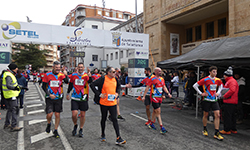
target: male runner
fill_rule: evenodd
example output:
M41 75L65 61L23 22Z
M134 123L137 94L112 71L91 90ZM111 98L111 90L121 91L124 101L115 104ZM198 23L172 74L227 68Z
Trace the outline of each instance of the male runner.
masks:
M150 92L151 90L149 86L149 89L147 93L146 94L145 100L144 103L146 107L146 112L148 119L148 121L144 124L147 126L151 123L151 119L150 108L151 101L150 100ZM155 75L151 74L151 69L148 67L146 67L144 73L146 74L146 78L142 80L140 84L138 85L131 86L127 87L129 88L133 87L132 88L140 87L144 85L147 85L151 78L155 77L153 76Z
M163 90L168 94L169 98L173 97L172 96L167 89L165 85L165 81L164 80L161 76L161 72L162 72L160 68L158 67L156 67L154 71L155 75L155 76L150 78L150 80L147 84L147 86L144 93L142 100L145 101L145 97L150 87L151 87L150 98L153 107L152 120L156 120L156 116L161 129L160 132L161 133L163 134L167 132L167 130L163 127L162 123L161 114L161 109L160 107L162 102ZM153 122L151 120L149 127L155 130L156 130L156 127L155 127Z
M78 72L72 74L71 79L70 77L70 82L68 87L67 96L66 95L67 100L70 100L70 96L69 94L72 89L73 89L73 92L71 96L71 106L72 116L72 120L74 124L74 129L73 127L72 135L75 136L76 134L78 125L77 124L77 118L78 110L80 110L80 124L79 137L83 137L83 133L82 132L85 121L85 114L89 107L88 107L89 87L88 83L91 83L92 81L91 74L89 71L88 73L84 72L84 65L82 62L78 64Z
M59 125L60 119L60 113L62 112L63 94L63 83L62 81L67 84L68 82L68 78L66 70L63 70L63 74L61 71L60 73L61 67L60 62L56 61L53 64L53 68L52 72L49 72L45 74L42 87L46 94L46 111L47 117L46 115L47 121L46 133L50 133L51 123L51 121L53 113L54 111L55 117L55 129L53 133L56 138L58 138L60 137L57 131Z
M194 88L198 93L199 94L204 97L203 102L202 100L203 118L203 125L204 127L203 132L202 130L204 136L208 136L208 132L206 127L207 125L207 119L211 108L214 113L215 118L214 122L215 130L214 138L221 141L221 140L225 139L220 135L219 131L220 117L220 108L217 99L217 95L218 97L223 87L223 85L222 81L218 78L216 77L217 73L217 67L215 66L211 66L209 69L209 71L210 75L204 78L197 82L193 85ZM203 86L203 93L199 90L198 86ZM217 86L218 87L218 91L217 88Z
M98 73L98 69L96 67L94 70L94 74L92 75L92 79L95 80L96 80L102 76Z

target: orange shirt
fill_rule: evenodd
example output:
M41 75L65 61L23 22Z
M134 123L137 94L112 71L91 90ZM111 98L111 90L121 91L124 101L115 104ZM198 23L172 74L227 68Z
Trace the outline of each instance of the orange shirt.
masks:
M106 94L106 98L102 99L104 98L100 98L100 104L106 106L112 106L117 105L117 99L115 98L117 83L115 78L110 79L106 74L104 82L102 89L102 92L100 93L104 94L104 93Z

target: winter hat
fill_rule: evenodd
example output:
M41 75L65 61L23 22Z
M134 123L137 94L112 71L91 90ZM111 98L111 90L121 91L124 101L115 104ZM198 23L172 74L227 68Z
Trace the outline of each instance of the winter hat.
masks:
M14 63L12 63L8 65L8 68L11 70L13 70L17 68L17 65Z
M233 71L232 67L229 67L224 73L224 75L229 76L233 76Z

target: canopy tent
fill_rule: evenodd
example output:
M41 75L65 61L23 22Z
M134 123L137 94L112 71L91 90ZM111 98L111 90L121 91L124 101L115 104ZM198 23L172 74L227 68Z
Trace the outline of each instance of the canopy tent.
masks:
M241 68L245 69L250 70L250 36L246 36L244 37L228 38L213 42L205 43L203 43L195 48L189 52L178 57L177 57L156 63L158 67L166 69L196 69L197 67L197 72L201 72L200 71L200 67L208 67L212 65L214 65L218 67L226 68L229 66L233 66L234 69L241 69ZM196 97L196 119L198 116L198 97ZM197 82L199 79L199 73L197 75Z
M205 43L203 43L195 48L189 52L178 57L162 61L157 63L157 66L162 68L169 69L194 69L197 65L202 66L208 66L215 65L219 67L223 67L227 68L229 66L233 66L233 68L241 68L250 69L250 36L246 36L244 37L228 38L213 42Z

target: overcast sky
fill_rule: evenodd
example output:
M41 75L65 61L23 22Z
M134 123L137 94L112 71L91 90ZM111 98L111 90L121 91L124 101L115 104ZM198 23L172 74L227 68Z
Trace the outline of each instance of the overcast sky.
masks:
M1 0L0 5L1 5L0 12L0 20L5 20L25 22L27 21L26 16L29 16L33 23L51 24L56 25L61 25L65 19L66 15L79 4L92 5L93 7L96 3L96 5L102 7L102 0ZM123 11L127 11L133 13L135 13L135 0L105 0L105 8L111 9L110 8ZM143 12L143 0L137 0L137 12L138 14L142 12Z

